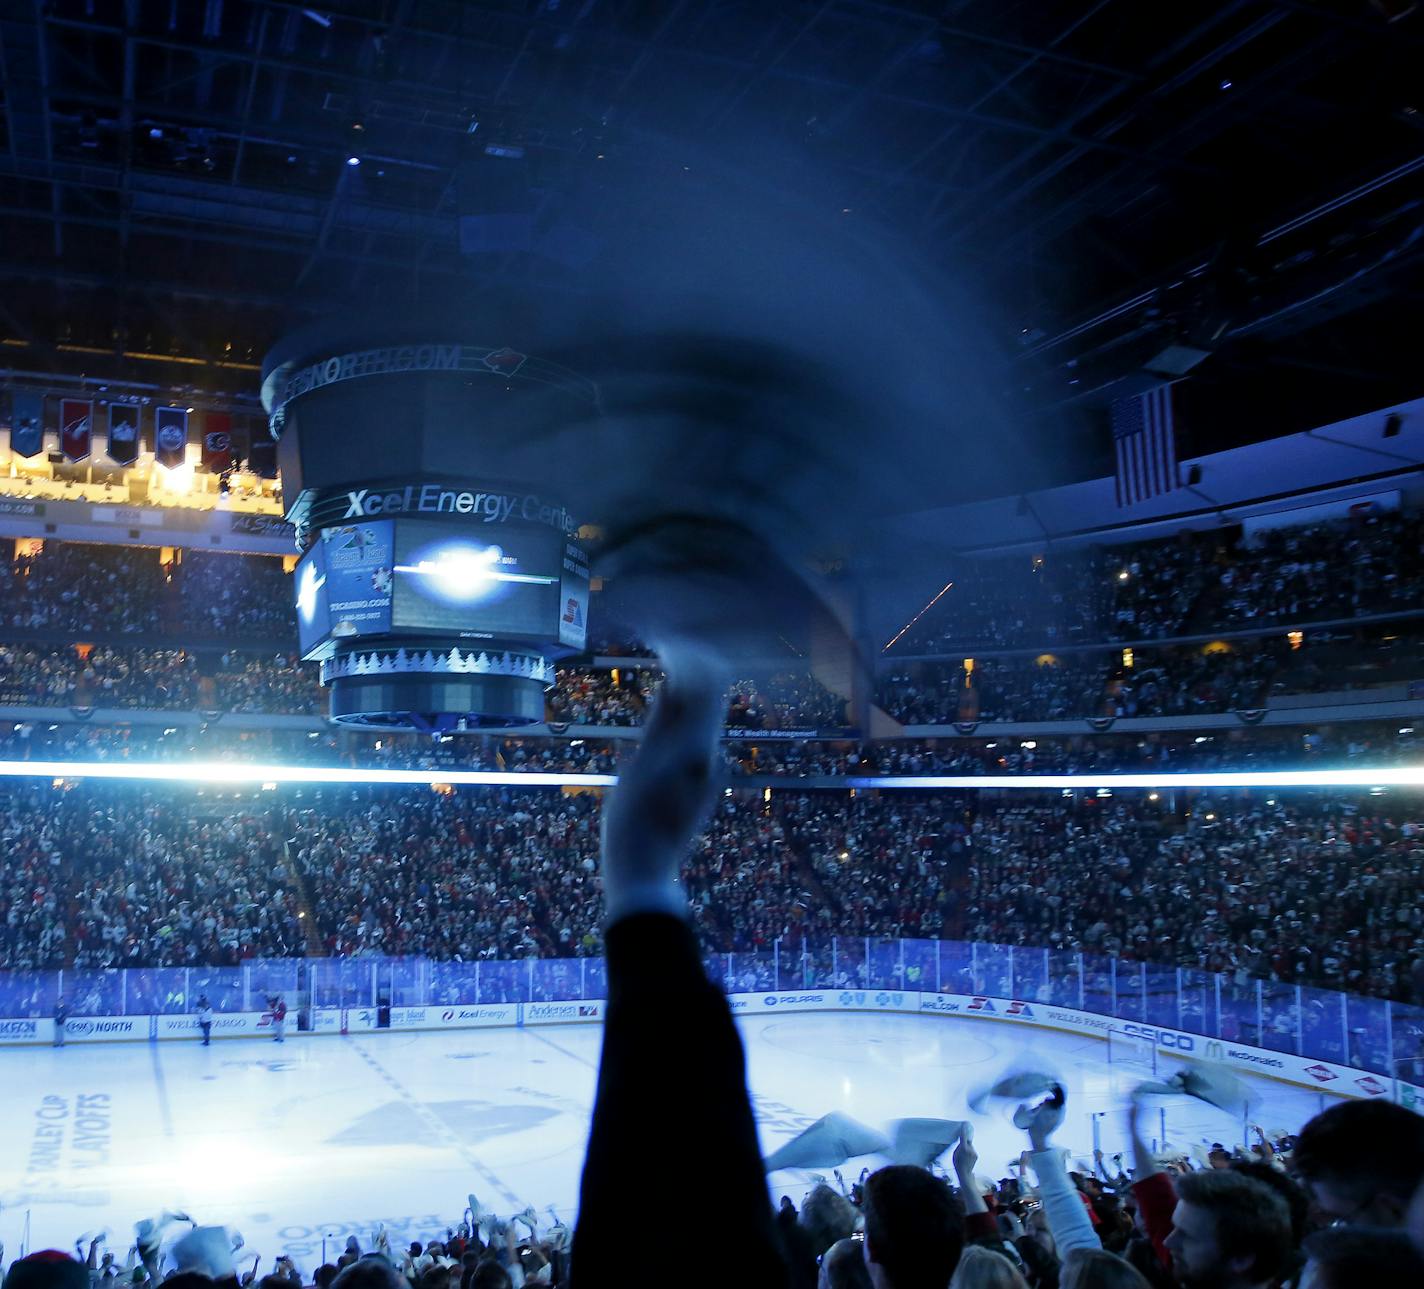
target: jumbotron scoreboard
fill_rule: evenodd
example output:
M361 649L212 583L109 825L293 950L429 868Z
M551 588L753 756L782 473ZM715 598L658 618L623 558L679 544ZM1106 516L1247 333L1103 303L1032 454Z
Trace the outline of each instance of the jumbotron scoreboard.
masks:
M590 582L588 558L568 512L531 494L488 485L426 482L345 490L328 504L318 500L310 515L316 534L295 572L296 600L302 655L322 662L334 655L338 642L368 637L423 638L434 632L463 641L554 642L571 653L586 648Z
M284 491L299 553L293 586L303 658L320 662L333 720L354 726L439 732L533 724L545 719L545 693L553 685L555 660L586 650L591 573L578 522L549 486L549 432L598 417L597 390L586 378L516 349L429 335L433 320L368 317L320 322L280 343L264 363L263 398L277 443Z

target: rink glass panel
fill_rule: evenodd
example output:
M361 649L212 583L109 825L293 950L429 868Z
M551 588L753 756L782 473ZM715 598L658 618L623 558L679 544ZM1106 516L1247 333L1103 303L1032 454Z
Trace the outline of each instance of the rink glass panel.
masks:
M726 992L913 990L987 996L1064 1007L1358 1068L1397 1079L1424 1074L1424 1008L1307 986L1137 962L1073 950L949 941L823 936L703 956L708 978ZM451 962L413 958L267 959L230 967L182 967L0 972L0 1020L50 1017L61 995L73 1017L191 1014L204 994L216 1013L265 1010L270 995L282 994L289 1009L547 1002L606 998L606 969L602 957Z
M1302 988L1301 1026L1302 1030L1302 1055L1344 1064L1348 1045L1347 1035L1349 1022L1346 1013L1346 995L1337 992L1307 986Z
M1123 1020L1142 1023L1147 1019L1145 970L1143 964L1112 959L1115 1003L1112 1014Z
M1145 999L1145 1023L1158 1028L1176 1029L1191 1028L1183 1025L1180 1010L1179 969L1144 963L1143 972Z
M7 1018L30 1019L50 1016L53 1012L59 995L60 975L53 971L14 971L0 974L0 1014Z
M1075 950L1046 950L1048 978L1045 987L1046 996L1041 1000L1055 1006L1076 1009L1084 1009L1082 955Z

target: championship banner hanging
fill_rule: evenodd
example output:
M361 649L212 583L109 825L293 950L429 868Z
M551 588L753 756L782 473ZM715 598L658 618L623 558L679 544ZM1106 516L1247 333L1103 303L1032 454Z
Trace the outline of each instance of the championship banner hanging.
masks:
M10 439L12 453L22 457L33 457L42 451L44 427L43 418L43 395L32 391L17 390L12 393Z
M204 434L202 444L202 461L205 469L214 473L220 473L231 468L233 459L231 427L232 421L229 413L209 412L204 416Z
M161 407L156 410L155 429L155 458L158 465L171 469L184 464L187 442L187 411L181 408Z
M92 439L93 401L89 400L63 399L60 405L60 441L62 454L69 460L76 462L87 458L90 454Z
M123 466L131 466L136 462L139 449L139 436L138 431L139 409L132 405L110 404L108 418L107 455L116 463Z

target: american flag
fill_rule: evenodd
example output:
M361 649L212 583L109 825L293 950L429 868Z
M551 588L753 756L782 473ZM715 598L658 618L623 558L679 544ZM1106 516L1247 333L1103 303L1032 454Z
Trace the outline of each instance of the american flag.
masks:
M1115 401L1111 408L1111 421L1116 457L1116 500L1120 508L1175 490L1180 484L1178 469L1170 385L1164 385L1143 394Z

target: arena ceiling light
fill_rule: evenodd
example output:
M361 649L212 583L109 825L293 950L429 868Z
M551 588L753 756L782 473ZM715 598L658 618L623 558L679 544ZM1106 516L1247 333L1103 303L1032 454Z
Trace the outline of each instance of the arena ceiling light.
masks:
M299 784L425 786L437 783L470 786L609 786L616 783L616 776L605 774L548 773L443 769L416 770L221 762L137 762L37 761L0 761L0 776L57 779L96 779L175 782L194 784L258 784L262 785Z
M1070 789L1126 789L1340 787L1356 788L1424 786L1424 767L1394 767L1375 769L1292 770L1233 772L1116 773L979 776L881 776L849 777L844 781L849 788L912 789L968 789L979 788L1033 790Z
M618 780L614 774L492 771L445 769L394 769L223 762L100 762L44 760L0 761L0 777L184 782L194 784L305 784L427 786L435 783L462 786L613 786ZM1273 771L967 776L854 776L836 780L835 788L903 790L1129 790L1267 788L1353 788L1424 787L1424 766L1368 769L1277 770ZM786 789L812 790L813 785L802 779L786 778ZM747 783L749 791L764 786Z

